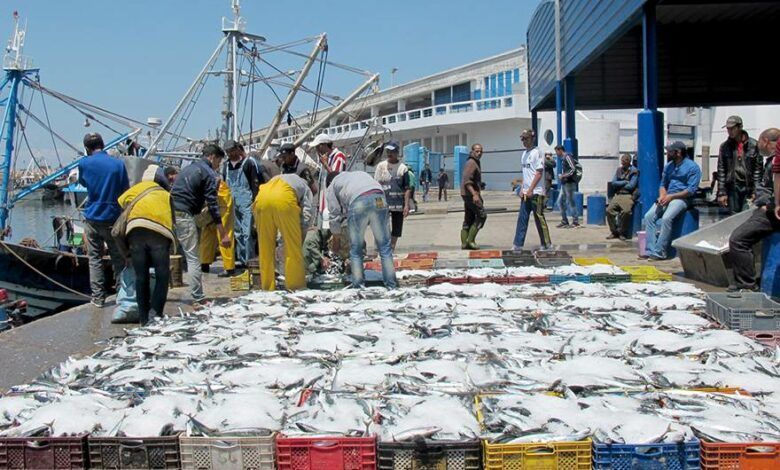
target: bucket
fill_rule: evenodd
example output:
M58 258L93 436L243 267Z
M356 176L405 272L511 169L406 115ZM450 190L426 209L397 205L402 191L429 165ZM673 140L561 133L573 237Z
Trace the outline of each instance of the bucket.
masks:
M638 244L639 256L645 256L646 252L646 232L644 231L639 231L638 233L637 231Z

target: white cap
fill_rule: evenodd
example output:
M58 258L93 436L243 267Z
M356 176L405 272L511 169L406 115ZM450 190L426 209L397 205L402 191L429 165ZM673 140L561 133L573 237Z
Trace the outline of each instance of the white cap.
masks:
M310 147L315 147L320 144L331 144L333 143L333 139L328 136L329 135L322 133L324 134L318 134L314 139L310 145L312 146Z

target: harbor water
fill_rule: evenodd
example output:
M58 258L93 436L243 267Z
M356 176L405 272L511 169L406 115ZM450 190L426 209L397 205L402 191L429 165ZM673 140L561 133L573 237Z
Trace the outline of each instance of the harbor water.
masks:
M11 211L9 219L11 230L9 241L18 242L26 238L34 238L40 246L45 247L55 246L55 240L53 224L54 217L65 217L72 218L76 226L82 226L80 215L68 201L45 201L30 199L18 202Z

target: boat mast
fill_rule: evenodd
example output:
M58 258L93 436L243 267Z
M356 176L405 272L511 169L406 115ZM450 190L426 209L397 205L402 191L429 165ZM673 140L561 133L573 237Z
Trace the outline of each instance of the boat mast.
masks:
M18 13L14 11L14 30L6 48L6 54L3 61L3 68L5 75L0 85L0 92L8 85L9 94L5 104L2 132L2 139L5 143L3 151L3 157L0 166L0 239L4 236L9 211L8 204L9 188L14 146L14 136L17 118L18 92L19 86L25 76L37 70L32 68L32 61L23 55L23 49L26 30L26 25L20 26Z
M225 79L225 95L223 113L224 118L223 131L223 145L229 140L238 140L239 135L238 122L238 98L240 79L240 70L238 66L238 60L239 35L243 35L245 27L244 19L240 15L240 0L232 0L233 21L231 25L225 28L223 23L223 31L227 36L227 55Z

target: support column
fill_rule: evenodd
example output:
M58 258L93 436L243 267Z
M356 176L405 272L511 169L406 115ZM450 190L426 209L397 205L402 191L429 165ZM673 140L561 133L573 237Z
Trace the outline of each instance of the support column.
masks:
M535 135L535 145L538 145L539 137L538 111L534 110L532 111L531 112L531 125Z
M563 97L564 93L562 80L558 80L556 83L556 146L563 145L563 121L562 123L563 115ZM562 159L556 155L556 175L560 175L562 171Z
M455 189L460 187L463 169L467 160L469 156L469 151L468 147L464 146L455 146L453 150L454 160L454 168L453 181Z
M643 86L644 108L638 115L638 152L640 203L639 210L644 213L653 205L658 196L661 174L663 167L663 126L664 116L658 109L657 43L656 6L652 3L647 3L644 8L642 27L643 75Z
M573 155L578 156L578 145L576 135L576 98L575 81L574 77L570 76L564 79L565 95L565 109L566 131L566 138L563 143L565 150Z

